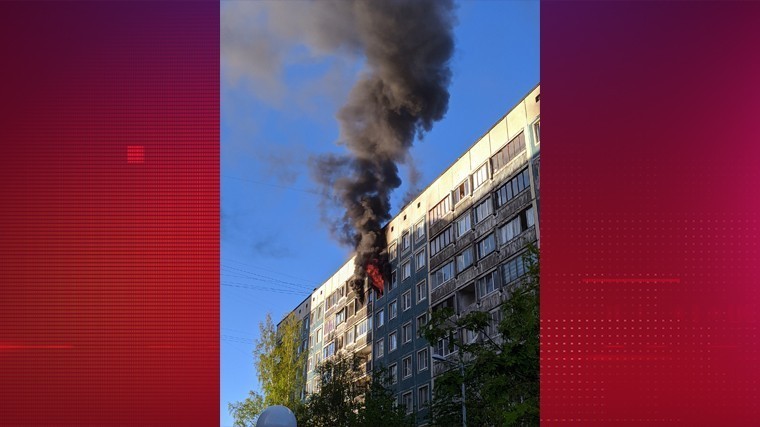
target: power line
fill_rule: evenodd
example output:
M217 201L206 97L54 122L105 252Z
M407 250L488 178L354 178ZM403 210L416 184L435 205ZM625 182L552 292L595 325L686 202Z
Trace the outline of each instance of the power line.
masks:
M258 181L223 174L222 176L224 177L238 180L266 186L304 193L319 196L323 195L317 191L311 190L307 190L294 187L285 186Z
M295 279L302 282L307 283L310 285L317 281L310 280L295 276L265 267L260 266L240 261L229 259L223 260L221 262L234 263L240 264L249 268L257 269L266 271L290 278Z
M308 295L310 292L293 290L272 288L247 284L236 282L224 282L220 285L226 286L252 290L259 291L264 291L295 295Z

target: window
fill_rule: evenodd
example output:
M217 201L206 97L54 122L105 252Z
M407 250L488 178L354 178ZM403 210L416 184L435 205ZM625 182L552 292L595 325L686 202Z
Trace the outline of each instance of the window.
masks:
M474 212L474 219L476 224L482 221L491 214L493 210L493 206L490 197L488 197L481 203L475 207Z
M389 352L393 351L397 349L398 342L397 337L397 333L398 332L394 331L388 335L389 351Z
M535 225L535 221L534 210L532 206L525 211L526 223L528 227L534 226Z
M397 282L397 274L396 270L391 271L391 276L390 281L387 285L387 291L389 292L393 290L396 286Z
M412 307L412 300L411 289L405 292L402 296L402 311L405 311Z
M384 339L382 339L375 342L374 355L375 359L383 356L384 352Z
M434 348L435 352L434 354L437 354L442 356L446 356L453 352L453 345L448 341L450 340L445 338L439 340Z
M419 240L422 239L425 235L425 224L424 220L418 222L415 227L415 240Z
M346 343L349 344L353 344L355 341L355 328L350 328L346 333Z
M324 330L324 334L328 334L334 330L335 328L335 320L334 318L330 318L325 321Z
M470 194L470 183L469 178L464 181L454 190L453 194L453 199L454 205L458 204L462 200Z
M391 244L388 250L388 254L389 260L393 260L396 258L397 254L397 247L396 243L392 243L394 244Z
M411 261L406 261L402 266L401 268L402 272L402 280L408 279L411 275Z
M429 211L429 220L432 225L434 223L442 218L451 211L451 199L447 196L437 204L434 208Z
M496 193L496 204L499 208L515 197L524 190L528 188L530 184L528 169L526 168L499 188Z
M505 244L512 240L515 237L520 234L522 230L520 217L518 216L508 222L503 226L499 230L502 244Z
M442 267L431 274L432 288L435 289L444 283L450 281L454 276L454 262L452 261Z
M323 352L323 358L326 358L332 356L335 352L335 344L334 342L330 342L327 346L324 347Z
M463 329L463 340L466 344L470 344L475 342L477 339L478 333L479 332L468 329Z
M418 366L418 371L420 372L425 370L428 369L429 360L428 351L428 350L429 349L425 348L417 352Z
M429 404L429 385L425 385L418 388L418 406L421 408Z
M491 310L490 315L491 319L486 329L486 334L492 337L496 336L498 333L498 327L501 320L501 309L496 309L492 311Z
M456 256L456 261L457 271L460 272L471 266L473 263L473 247L469 247Z
M481 298L493 292L497 289L496 278L497 272L495 269L494 271L481 278L477 280L476 285Z
M502 265L502 274L503 284L508 284L511 282L516 280L525 274L525 268L523 260L522 255L518 255L518 256L514 258L506 263Z
M411 245L410 236L408 232L404 232L402 236L402 251L405 251L409 249Z
M463 235L467 232L472 229L471 216L469 211L457 218L454 225L456 232L456 236L458 237Z
M481 259L493 252L495 249L496 244L495 241L495 234L491 233L484 239L477 243L478 255L478 259Z
M431 239L430 246L431 256L433 256L445 247L452 243L452 227L447 227L444 231L432 240Z
M402 326L402 342L405 343L410 342L412 339L412 324L413 323L409 322Z
M355 309L355 301L353 301L349 303L347 307L347 316L345 317L350 317L354 315L355 315L356 310Z
M322 330L320 327L317 331L316 336L317 336L316 340L317 342L321 342L322 340Z
M491 158L492 171L496 172L508 164L512 160L525 150L525 142L524 135L521 131L519 135L509 142Z
M388 371L390 384L396 384L397 382L397 366L396 364L392 364L391 366L390 364Z
M402 403L404 406L407 414L408 414L414 411L413 404L413 396L411 391L407 392L402 395Z
M535 141L537 145L540 143L540 121L537 121L533 126L534 131L534 135Z
M472 176L473 184L473 190L478 188L489 178L488 173L488 163L484 163Z
M426 259L424 247L423 249L415 254L415 265L417 270L421 269L422 268L426 265Z
M340 309L335 315L335 322L336 326L339 325L345 321L346 317L346 313L345 309Z
M422 280L424 281L418 283L416 286L416 294L418 303L421 301L425 300L427 297L427 286L426 281Z
M417 317L416 321L417 333L417 337L421 337L421 332L424 328L427 322L427 313L426 313L422 315L418 317Z
M375 315L376 319L376 327L379 327L384 325L384 309L381 308Z
M371 318L370 318L363 320L355 325L354 330L355 328L355 339L358 339L366 334L371 327Z
M411 355L402 359L402 378L407 378L411 376L413 372L412 365L412 357Z
M389 320L392 319L396 318L397 314L397 300L392 300L394 301L390 302L388 307L389 313Z

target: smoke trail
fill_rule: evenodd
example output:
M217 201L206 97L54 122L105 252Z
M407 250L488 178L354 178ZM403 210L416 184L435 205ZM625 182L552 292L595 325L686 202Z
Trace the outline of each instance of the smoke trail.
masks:
M334 7L345 8L341 16L352 16L355 33L345 41L349 44L358 42L366 59L366 70L349 94L347 102L338 113L341 129L341 143L349 150L345 156L322 156L312 163L314 177L328 189L330 200L339 203L345 211L342 217L331 222L333 232L343 241L353 244L356 249L356 267L351 283L360 296L368 263L378 266L387 280L388 276L386 241L381 226L391 218L390 193L401 185L398 164L408 161L408 153L415 139L431 129L434 122L442 118L447 111L449 96L447 89L451 79L450 61L454 45L452 32L454 23L453 2L449 0L358 0L334 3ZM334 42L341 34L322 34L325 38ZM350 34L343 25L335 30L344 35Z

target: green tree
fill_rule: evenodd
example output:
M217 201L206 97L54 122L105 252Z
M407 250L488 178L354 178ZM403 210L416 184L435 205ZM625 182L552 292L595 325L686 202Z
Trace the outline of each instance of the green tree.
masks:
M301 341L301 322L293 315L287 316L280 324L278 329L272 322L271 315L267 314L265 321L259 324L260 334L253 353L257 376L261 389L261 394L252 390L244 401L229 403L228 409L235 420L235 427L247 427L254 426L257 418L263 409L272 405L283 405L298 413L301 404L300 395L304 382L303 376L306 352L298 352Z
M308 396L302 412L297 414L299 426L306 427L405 427L414 425L414 420L406 414L405 409L397 406L394 391L387 386L388 379L387 370L373 371L369 377L364 377L363 361L355 355L342 353L325 361L316 368L319 381L318 390Z
M455 366L436 378L434 398L431 403L431 423L441 426L461 425L461 386L464 381L468 425L492 425L519 426L538 425L539 381L539 265L537 248L530 246L524 257L527 272L521 284L512 289L509 297L501 306L502 318L495 331L490 327L491 317L489 313L474 311L458 318L451 309L436 310L422 334L433 345L443 339L457 356L451 365L464 364L464 378ZM471 330L481 338L471 343L464 342L457 333L462 330Z

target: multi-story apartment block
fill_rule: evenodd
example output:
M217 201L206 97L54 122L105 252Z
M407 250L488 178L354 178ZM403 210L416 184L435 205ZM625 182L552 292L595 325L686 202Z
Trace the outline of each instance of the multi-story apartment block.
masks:
M392 273L382 296L367 286L367 299L362 306L347 281L354 269L352 258L323 284L292 313L305 320L304 335L308 352L306 393L314 391L317 384L313 371L320 362L341 351L353 352L365 359L367 370L382 366L389 369L399 403L415 414L418 422L423 425L427 418L425 406L430 401L434 378L449 367L432 359L433 353L447 358L452 352L445 341L431 344L418 334L432 311L449 306L459 315L475 310L491 312L495 322L499 320L499 306L509 295L510 290L525 273L522 256L527 244L539 242L540 86L536 86L414 200L403 208L385 227ZM462 330L464 340L477 339Z

